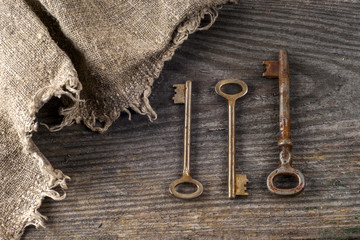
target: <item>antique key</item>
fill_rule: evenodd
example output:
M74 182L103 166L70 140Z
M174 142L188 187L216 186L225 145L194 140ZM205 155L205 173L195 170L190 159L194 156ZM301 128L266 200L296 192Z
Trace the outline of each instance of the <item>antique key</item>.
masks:
M227 99L228 103L228 117L229 123L228 144L229 142L228 151L228 197L232 199L236 197L236 195L249 195L245 192L246 188L245 186L248 181L246 175L240 174L235 174L235 103L237 99L244 96L248 92L248 87L245 82L237 79L224 79L226 80L219 81L216 85L215 90L217 94ZM236 84L242 87L242 91L236 94L228 94L224 93L221 89L223 86L229 84Z
M293 146L290 133L290 86L289 71L288 54L286 50L280 50L279 54L278 61L265 61L262 63L266 66L266 70L263 74L263 77L270 78L279 78L279 96L280 112L279 116L280 120L280 138L278 144L280 151L280 163L279 168L270 173L267 179L267 186L270 192L279 195L286 196L298 194L303 191L305 184L305 180L303 174L292 166L292 155L291 151ZM298 180L298 184L295 188L285 189L277 188L274 184L275 179L282 175L295 176Z
M190 176L190 143L191 121L191 102L192 82L187 80L185 84L177 84L173 85L175 88L175 94L173 98L175 104L185 104L185 115L184 138L184 156L183 173L182 177L172 182L169 187L170 193L176 197L184 199L190 199L195 198L201 195L203 191L203 187L201 183ZM197 190L192 193L181 193L176 190L176 187L181 184L192 184L196 186Z

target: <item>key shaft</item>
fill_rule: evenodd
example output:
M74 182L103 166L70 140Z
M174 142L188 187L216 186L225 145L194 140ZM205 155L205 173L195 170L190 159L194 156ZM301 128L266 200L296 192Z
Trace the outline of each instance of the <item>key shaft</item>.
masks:
M191 81L186 81L185 86L185 113L184 134L184 152L183 175L187 175L190 176L190 154L191 138L190 140L191 132L191 99L192 85Z
M236 175L235 168L235 100L228 100L228 123L229 121L228 128L228 190L228 194L229 198L235 198L236 194L235 193L236 180L235 175Z

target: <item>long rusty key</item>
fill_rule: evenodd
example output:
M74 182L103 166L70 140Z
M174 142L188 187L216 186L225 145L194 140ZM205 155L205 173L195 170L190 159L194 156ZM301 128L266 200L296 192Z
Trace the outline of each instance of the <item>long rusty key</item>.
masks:
M245 186L248 181L246 175L240 174L235 174L235 103L237 99L244 96L248 92L248 87L245 82L238 79L224 79L226 80L219 81L216 85L215 90L217 94L227 99L228 103L229 132L228 139L229 143L228 150L228 197L232 199L236 197L236 195L249 195L245 192L246 188ZM236 84L242 87L242 91L236 94L228 94L224 93L221 89L223 86L229 84Z
M192 82L187 80L185 84L177 84L173 85L175 88L175 94L173 98L175 104L179 103L181 104L185 104L185 115L184 138L184 156L183 173L182 177L176 180L171 183L169 189L170 193L176 197L184 199L190 199L195 198L201 195L203 191L203 187L201 183L190 176L190 143L191 121L191 102ZM181 193L176 190L176 187L181 184L192 184L196 186L197 190L192 193Z
M262 63L266 66L266 70L263 74L263 77L270 78L279 78L279 96L280 112L279 116L280 120L280 138L278 142L278 145L280 149L280 163L279 168L270 173L267 179L267 186L270 192L279 195L286 196L299 194L305 189L305 180L303 174L292 166L292 155L291 151L293 146L290 133L290 86L289 71L288 54L286 50L280 50L279 54L278 61L265 61ZM282 175L295 176L298 180L298 184L295 188L285 189L277 188L274 184L275 179Z

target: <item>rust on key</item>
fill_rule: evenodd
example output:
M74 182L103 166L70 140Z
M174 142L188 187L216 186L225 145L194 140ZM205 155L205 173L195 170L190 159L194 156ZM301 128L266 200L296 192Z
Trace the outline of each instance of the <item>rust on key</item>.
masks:
M270 192L279 195L286 196L299 194L305 188L305 180L303 174L292 166L292 155L291 151L293 146L290 133L290 86L289 67L288 54L286 50L280 50L279 54L278 61L265 61L262 63L266 66L266 70L263 74L263 77L270 78L279 78L279 101L280 109L279 107L280 136L278 144L280 151L280 166L270 174L267 179L267 186ZM274 184L275 179L282 175L292 176L297 178L298 184L296 187L287 189L277 188Z

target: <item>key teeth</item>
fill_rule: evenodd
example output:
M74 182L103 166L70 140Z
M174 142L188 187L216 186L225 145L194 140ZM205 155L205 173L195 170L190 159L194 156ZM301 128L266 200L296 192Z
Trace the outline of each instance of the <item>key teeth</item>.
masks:
M175 104L184 104L185 102L185 92L186 88L185 84L175 84L173 85L175 93L172 99L173 100Z
M248 182L246 175L240 174L236 174L235 184L236 188L235 190L236 195L248 195L247 191L246 193L247 188L245 186Z

